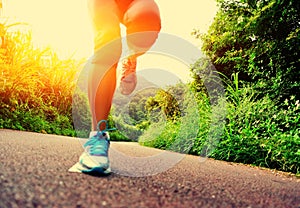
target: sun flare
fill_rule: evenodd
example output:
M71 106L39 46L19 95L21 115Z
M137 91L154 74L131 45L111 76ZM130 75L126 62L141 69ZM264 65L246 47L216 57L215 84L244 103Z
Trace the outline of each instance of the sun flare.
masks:
M1 19L12 21L25 22L29 23L29 27L32 32L34 44L38 47L42 47L49 46L55 50L60 57L67 58L72 56L76 58L87 57L91 56L93 49L93 37L91 23L88 15L87 6L87 0L0 0L3 4L1 15ZM212 21L217 9L214 0L189 0L184 2L180 1L166 0L156 0L161 12L162 20L162 32L177 35L194 43L199 45L199 41L194 39L190 34L192 30L196 28L204 32Z
M76 58L90 56L93 50L92 37L92 31L91 26L87 12L86 4L86 0L78 0L74 1L70 0L53 0L49 1L25 0L15 0L13 1L3 0L3 7L2 18L12 22L24 22L29 24L28 28L32 31L33 41L36 47L45 47L49 46L57 52L60 57L67 58L73 56Z

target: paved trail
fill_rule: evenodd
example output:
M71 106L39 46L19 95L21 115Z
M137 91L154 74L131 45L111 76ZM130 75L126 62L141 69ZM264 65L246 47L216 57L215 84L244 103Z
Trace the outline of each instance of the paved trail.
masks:
M250 208L269 207L300 208L300 179L279 172L251 167L239 164L229 163L210 159L200 162L199 157L191 156L186 156L170 168L162 172L155 170L152 160L137 162L137 166L133 162L139 160L134 155L143 159L155 157L150 155L159 155L161 151L148 148L141 147L134 143L112 143L111 158L113 173L107 177L95 177L77 173L71 173L67 171L77 160L83 149L78 139L66 137L16 131L6 130L0 130L0 189L0 208L17 207L119 207L136 207L140 208L147 207L151 208L162 207L189 207L241 207ZM138 175L130 175L130 171L138 171L139 175L151 175L146 177L134 177ZM159 158L155 161L169 162ZM133 158L132 161L126 162L126 158ZM174 153L175 158L179 155ZM154 175L150 173L159 173Z

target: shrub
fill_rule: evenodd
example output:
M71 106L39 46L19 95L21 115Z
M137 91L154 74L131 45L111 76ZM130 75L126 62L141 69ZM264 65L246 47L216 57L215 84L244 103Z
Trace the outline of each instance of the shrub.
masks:
M210 157L222 160L238 162L277 169L296 173L300 171L300 156L299 158L300 147L299 132L300 134L299 113L299 101L295 101L293 96L290 100L286 100L284 104L277 104L272 101L270 97L266 96L261 99L256 99L255 92L251 86L245 86L234 91L228 90L227 117L228 122L225 127L225 131L217 147Z
M153 147L198 155L207 156L221 160L230 161L270 168L296 173L300 172L300 112L300 102L293 96L281 103L276 103L267 95L261 98L255 90L255 86L241 82L238 78L238 74L234 74L233 81L223 79L227 83L226 92L226 108L225 110L212 105L208 96L204 93L197 92L198 114L197 121L192 121L198 124L196 129L191 125L186 125L186 132L189 133L198 130L197 135L193 142L189 141L185 137L181 137L182 140L176 140L182 132L182 124L178 118L175 122L167 122L159 123L148 130L139 140L140 144ZM221 115L226 113L226 121L223 122ZM189 143L194 145L190 148ZM217 118L213 118L214 113ZM219 122L219 124L214 124L214 122Z
M66 135L73 136L75 135L72 125L72 95L75 84L75 80L80 61L70 60L60 60L52 50L48 48L44 49L37 49L33 47L31 33L12 32L5 34L5 43L0 50L0 71L1 75L0 80L0 101L1 105L0 116L0 127L31 131Z

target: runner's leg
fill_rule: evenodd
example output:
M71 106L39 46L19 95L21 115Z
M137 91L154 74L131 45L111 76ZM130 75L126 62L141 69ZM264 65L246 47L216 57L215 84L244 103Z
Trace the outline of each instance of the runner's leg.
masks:
M92 116L92 126L93 130L96 130L97 124L100 120L107 120L111 107L116 84L116 69L122 50L120 35L120 31L119 10L114 0L89 0L88 5L92 20L95 35L94 40L94 55L88 64L89 72L89 99Z

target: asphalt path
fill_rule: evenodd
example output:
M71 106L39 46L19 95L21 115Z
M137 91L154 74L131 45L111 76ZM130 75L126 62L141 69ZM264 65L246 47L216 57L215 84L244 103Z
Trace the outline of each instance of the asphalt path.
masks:
M136 207L141 208L170 207L174 208L179 207L188 208L197 207L241 207L250 208L269 207L300 208L300 179L290 174L246 165L200 158L195 156L164 152L156 149L142 147L135 143L112 142L110 154L113 173L106 177L91 176L79 173L71 173L67 171L78 159L83 150L81 140L74 138L36 133L7 130L0 130L0 191L0 208L29 207L98 207L122 207L127 208Z

